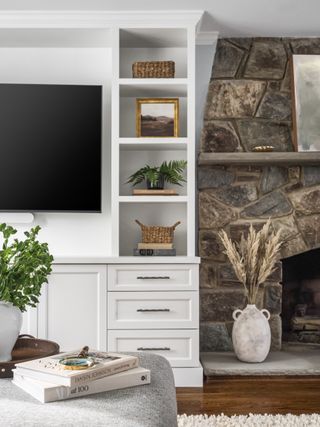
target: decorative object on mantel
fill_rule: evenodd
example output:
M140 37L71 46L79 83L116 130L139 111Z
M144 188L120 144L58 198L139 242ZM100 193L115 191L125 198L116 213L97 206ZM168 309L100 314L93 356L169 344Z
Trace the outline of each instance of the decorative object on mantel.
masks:
M25 334L19 336L16 342L12 351L12 359L7 362L0 362L0 378L12 378L13 374L12 369L16 368L14 364L49 356L54 355L59 353L60 349L58 344L52 341L37 339L30 335Z
M319 118L320 94L318 89L320 82L320 55L292 55L292 59L293 93L294 97L292 107L294 145L297 151L320 151L320 123Z
M23 240L14 239L11 243L10 241L12 236L18 232L14 228L3 223L0 226L0 232L2 235L2 248L0 251L0 262L1 266L0 275L0 362L6 362L11 360L11 353L20 331L22 323L22 312L26 311L27 306L36 307L39 301L42 284L47 282L47 277L50 275L53 258L50 254L47 243L41 243L36 239L40 229L39 225L24 233L27 239Z
M133 190L133 195L167 195L165 196L177 195L177 191L170 189L164 189L165 183L181 186L182 182L186 182L183 172L187 165L187 161L183 160L174 160L168 162L164 161L160 166L152 166L147 165L137 171L129 177L127 183L130 183L135 186L145 181L147 185L147 189Z
M134 249L134 256L176 256L176 251L173 246L174 230L181 222L179 221L172 226L167 227L163 226L146 226L136 219L136 223L141 227L142 235L142 243L138 243L138 248Z
M174 78L175 72L175 61L139 61L133 63L132 68L132 72L133 78Z
M136 133L137 137L179 137L179 98L136 98Z
M258 146L255 146L252 151L255 152L273 152L274 148L273 146L269 145L262 145Z
M225 248L224 252L229 259L239 281L243 284L248 303L244 310L235 310L233 313L234 324L232 334L232 339L235 352L240 361L255 363L264 361L270 351L271 339L271 334L269 322L270 315L267 309L259 310L255 305L257 301L259 288L275 270L275 266L281 246L280 237L280 230L277 232L271 229L271 223L270 218L265 224L260 231L257 232L251 223L246 239L243 234L239 243L233 243L224 230L220 231L219 236Z

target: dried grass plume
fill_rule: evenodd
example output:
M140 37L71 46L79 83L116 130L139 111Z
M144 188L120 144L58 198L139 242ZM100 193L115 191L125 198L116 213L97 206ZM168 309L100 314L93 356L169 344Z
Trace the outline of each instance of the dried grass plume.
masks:
M224 252L228 257L238 279L244 286L247 299L249 304L255 304L257 300L258 291L261 284L265 282L275 269L275 265L281 248L280 229L276 233L271 226L270 218L264 225L261 230L257 232L251 223L246 239L243 234L239 243L235 243L228 237L227 233L223 230L219 232L219 236L225 248Z

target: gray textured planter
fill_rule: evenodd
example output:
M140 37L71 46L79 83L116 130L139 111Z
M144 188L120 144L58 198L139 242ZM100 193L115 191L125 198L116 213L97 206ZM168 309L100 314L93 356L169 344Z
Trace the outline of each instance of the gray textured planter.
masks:
M268 310L260 310L253 304L248 304L244 310L235 310L233 313L233 317L235 321L233 326L232 335L233 346L237 357L240 361L251 363L256 363L263 362L266 358L270 350L271 342L271 333L269 323L270 314Z

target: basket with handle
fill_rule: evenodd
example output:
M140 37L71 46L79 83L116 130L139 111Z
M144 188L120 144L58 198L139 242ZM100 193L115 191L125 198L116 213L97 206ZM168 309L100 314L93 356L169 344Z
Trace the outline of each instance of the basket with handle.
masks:
M139 61L132 64L132 70L133 78L174 78L175 70L175 61Z
M142 235L142 243L172 243L174 235L175 228L182 222L178 221L173 225L168 227L164 226L146 226L136 219L135 222L141 227Z

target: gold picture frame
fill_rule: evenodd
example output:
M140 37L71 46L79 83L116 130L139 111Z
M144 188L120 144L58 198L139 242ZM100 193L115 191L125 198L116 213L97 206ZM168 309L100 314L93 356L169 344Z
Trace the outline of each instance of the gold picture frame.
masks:
M179 98L136 98L136 133L137 137L157 137L161 138L174 137L179 137ZM161 110L161 105L163 105L163 113ZM148 117L148 119L142 119L142 117Z

